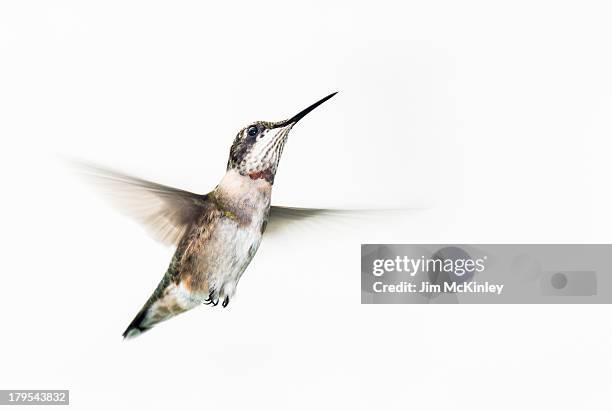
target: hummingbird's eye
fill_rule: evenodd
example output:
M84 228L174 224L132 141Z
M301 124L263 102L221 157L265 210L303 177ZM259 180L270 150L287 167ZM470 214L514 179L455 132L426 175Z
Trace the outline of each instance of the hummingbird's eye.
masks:
M251 137L255 137L258 133L259 132L257 126L250 126L247 130L247 134Z

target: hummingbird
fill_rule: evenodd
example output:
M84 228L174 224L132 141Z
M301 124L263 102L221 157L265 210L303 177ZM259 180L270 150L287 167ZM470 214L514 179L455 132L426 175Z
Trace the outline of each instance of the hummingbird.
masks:
M231 146L225 174L215 188L207 194L198 194L149 181L96 166L87 166L88 172L100 182L110 183L115 192L120 191L129 197L128 212L146 227L156 239L177 248L161 281L123 333L123 338L132 338L179 314L201 305L227 307L235 293L239 281L258 249L270 218L300 218L317 213L317 209L305 209L271 206L271 194L280 159L290 131L301 119L337 93L331 93L287 120L274 122L256 121L241 129L237 134Z

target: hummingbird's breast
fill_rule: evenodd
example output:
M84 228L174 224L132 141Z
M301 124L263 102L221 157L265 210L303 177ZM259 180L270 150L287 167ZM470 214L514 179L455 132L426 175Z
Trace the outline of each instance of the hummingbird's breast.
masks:
M231 298L235 291L238 281L252 259L258 248L267 222L270 206L271 186L265 179L252 179L248 176L243 176L234 170L229 170L218 186L208 197L212 208L204 214L183 241L177 250L180 255L180 284L195 300L220 299Z
M270 206L271 193L272 185L264 179L260 178L253 178L242 175L235 170L228 170L212 195L219 207L234 214L244 224L248 224L253 218L257 219L263 211L266 214Z

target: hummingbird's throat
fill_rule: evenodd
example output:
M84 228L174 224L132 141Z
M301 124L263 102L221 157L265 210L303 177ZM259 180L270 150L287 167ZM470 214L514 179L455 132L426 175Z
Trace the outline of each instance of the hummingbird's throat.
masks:
M271 185L273 182L274 178L274 174L271 170L271 168L268 168L268 169L260 171L255 172L248 174L251 179L254 180L260 179L264 179L270 183Z

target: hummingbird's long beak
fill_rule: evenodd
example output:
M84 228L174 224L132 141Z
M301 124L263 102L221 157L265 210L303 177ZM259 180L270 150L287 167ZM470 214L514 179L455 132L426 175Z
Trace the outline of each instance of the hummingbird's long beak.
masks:
M294 116L288 120L284 121L280 126L285 126L290 124L294 124L296 123L317 107L337 94L337 92L334 92L311 105Z

